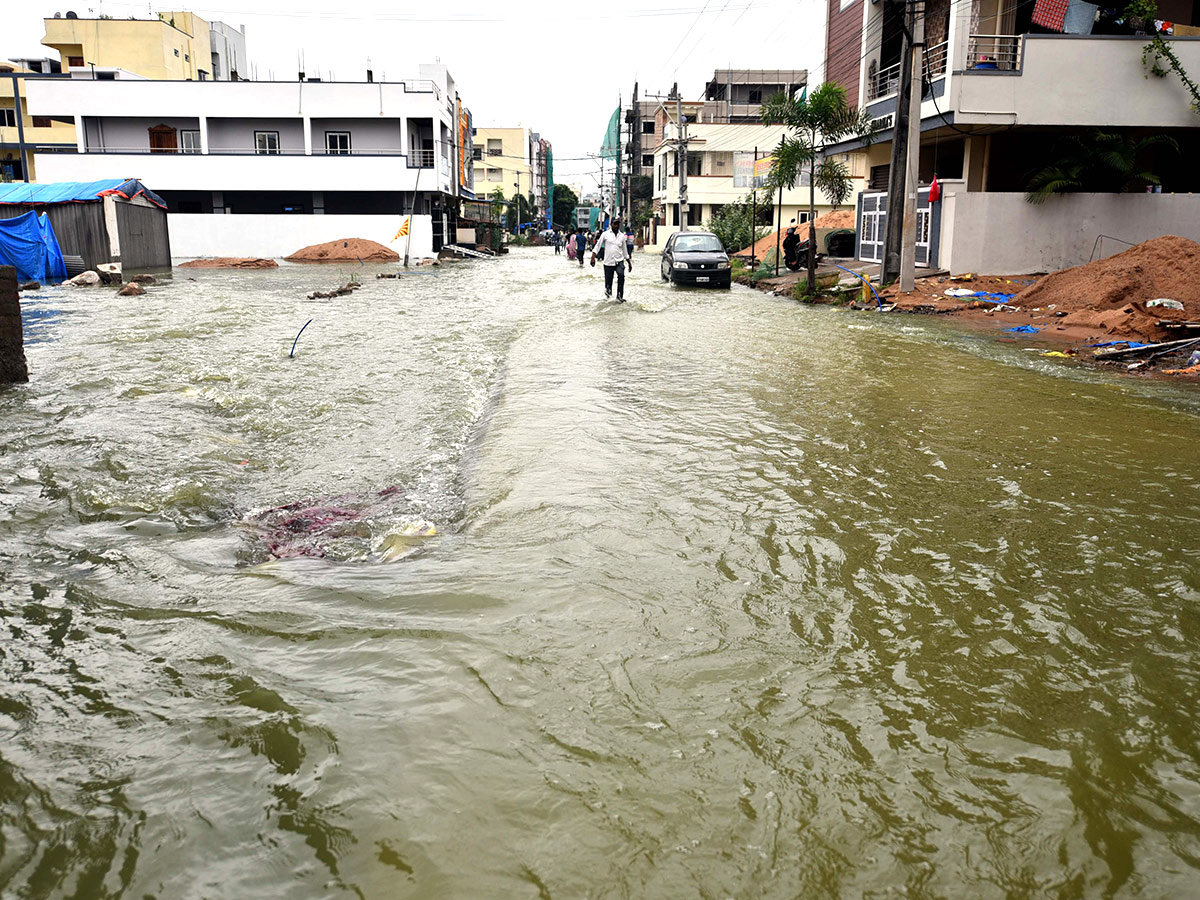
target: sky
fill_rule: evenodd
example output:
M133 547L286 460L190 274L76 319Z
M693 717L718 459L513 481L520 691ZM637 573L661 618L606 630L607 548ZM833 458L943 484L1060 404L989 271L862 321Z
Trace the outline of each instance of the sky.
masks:
M502 0L380 3L355 0L319 3L308 0L217 0L192 6L87 0L71 3L37 0L7 9L0 35L0 57L40 57L57 55L41 45L43 18L72 9L81 17L145 18L162 9L188 9L207 19L245 27L248 56L260 79L295 79L298 53L303 51L306 71L328 80L364 80L368 58L378 81L416 77L420 62L446 64L477 126L526 126L553 143L556 182L593 187L599 164L586 156L597 153L611 114L619 101L627 102L636 79L641 93L665 93L677 81L684 99L699 99L715 68L809 69L811 85L821 82L825 43L825 0L647 0L640 5L618 0L607 2L507 3Z

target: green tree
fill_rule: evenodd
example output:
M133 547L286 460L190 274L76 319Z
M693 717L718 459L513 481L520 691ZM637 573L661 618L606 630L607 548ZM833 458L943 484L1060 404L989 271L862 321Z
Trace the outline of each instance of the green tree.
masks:
M783 136L774 153L775 162L767 183L772 188L793 188L805 171L809 176L809 223L808 292L815 292L816 249L815 230L815 191L819 187L833 202L835 208L845 202L852 192L852 183L847 165L824 155L827 145L855 136L870 138L873 134L867 113L849 104L845 90L837 84L827 82L798 99L781 93L764 105L761 114L764 123L785 125L790 133Z
M573 231L575 219L575 210L578 205L578 196L571 188L563 184L554 184L554 194L552 208L553 212L552 219L555 227L560 227Z
M1051 154L1051 162L1031 174L1027 186L1026 200L1032 204L1042 204L1053 194L1072 193L1115 193L1141 191L1148 185L1159 184L1162 180L1144 163L1147 149L1160 144L1178 153L1178 145L1172 137L1161 134L1135 139L1125 135L1092 130L1085 133L1066 136L1056 144Z
M768 226L756 225L752 220L756 205L761 210L770 202L764 198L756 202L752 191L742 200L724 205L716 215L708 222L706 227L720 238L727 251L734 253L751 246L768 233Z

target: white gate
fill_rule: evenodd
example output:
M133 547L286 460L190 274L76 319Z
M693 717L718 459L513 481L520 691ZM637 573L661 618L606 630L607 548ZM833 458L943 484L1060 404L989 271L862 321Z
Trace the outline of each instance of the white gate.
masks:
M873 192L861 194L862 201L858 229L858 259L865 262L882 263L886 232L887 206L887 192ZM932 208L929 199L929 187L918 189L916 233L916 266L921 267L930 267L933 225Z

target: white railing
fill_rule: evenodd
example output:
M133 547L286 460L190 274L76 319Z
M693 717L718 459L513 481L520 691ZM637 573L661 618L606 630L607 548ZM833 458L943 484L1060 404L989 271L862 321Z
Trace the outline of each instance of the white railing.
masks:
M409 154L409 168L434 168L434 151L430 150L412 149Z
M969 35L966 69L982 70L1016 71L1020 69L1021 35Z
M867 92L867 102L873 101L897 93L899 88L901 63L896 63L881 69L868 79ZM924 78L928 80L945 75L948 52L948 40L938 44L925 48L923 64Z

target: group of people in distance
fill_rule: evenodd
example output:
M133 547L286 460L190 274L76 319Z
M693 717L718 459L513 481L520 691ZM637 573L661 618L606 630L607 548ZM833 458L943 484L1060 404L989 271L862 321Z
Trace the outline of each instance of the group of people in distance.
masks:
M581 268L587 251L591 249L591 267L595 266L598 258L603 264L606 297L611 298L614 278L617 283L617 302L624 302L625 271L632 271L632 255L634 247L634 239L631 227L622 234L620 220L613 217L610 229L594 234L581 227L574 232L568 234L555 230L552 240L557 255L566 245L569 259L576 260Z

